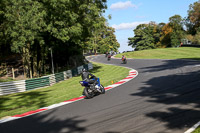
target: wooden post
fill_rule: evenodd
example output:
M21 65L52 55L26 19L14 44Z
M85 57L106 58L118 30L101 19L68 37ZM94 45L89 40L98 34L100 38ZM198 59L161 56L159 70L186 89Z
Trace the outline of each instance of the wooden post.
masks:
M7 78L8 76L8 71L7 64L5 63L6 75Z
M13 79L15 79L14 67L13 69L12 67L12 71Z
M8 68L6 66L6 77L8 77Z

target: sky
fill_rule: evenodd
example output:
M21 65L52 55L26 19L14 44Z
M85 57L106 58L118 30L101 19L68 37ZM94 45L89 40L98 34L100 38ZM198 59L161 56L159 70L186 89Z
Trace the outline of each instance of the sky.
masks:
M107 0L107 9L105 13L104 12L104 17L108 19L109 26L115 28L115 33L117 40L120 44L119 52L128 51L130 51L134 49L128 45L128 38L130 37L134 37L134 33L133 31L139 24L150 23L148 22L153 21L158 24L162 22L167 23L169 22L169 18L175 15L180 15L182 18L187 17L187 12L189 9L189 5L193 3L199 1L197 0ZM109 13L113 19L109 20L108 18Z

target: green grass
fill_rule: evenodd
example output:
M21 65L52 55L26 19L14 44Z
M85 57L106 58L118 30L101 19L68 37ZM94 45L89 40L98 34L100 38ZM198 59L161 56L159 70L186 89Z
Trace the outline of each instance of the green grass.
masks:
M196 130L191 133L200 133L200 125Z
M11 116L24 113L28 111L35 110L44 107L67 100L77 97L81 96L83 91L83 87L78 83L81 79L80 75L79 77L74 77L70 79L61 82L54 85L53 86L35 90L19 93L2 96L0 96L0 118L7 116ZM100 78L101 83L105 86L111 85L111 81L112 81L116 82L124 78L128 75L129 71L129 69L117 66L107 65L97 63L93 63L94 67L94 68L91 72L95 75Z
M122 53L115 56L121 58L122 55L124 55L128 58L139 59L191 59L200 60L200 48L186 47L181 47L177 48L170 48L154 49L148 50L136 51L132 52Z
M9 77L5 79L0 79L0 82L6 82L15 81L17 80L14 80L10 77Z

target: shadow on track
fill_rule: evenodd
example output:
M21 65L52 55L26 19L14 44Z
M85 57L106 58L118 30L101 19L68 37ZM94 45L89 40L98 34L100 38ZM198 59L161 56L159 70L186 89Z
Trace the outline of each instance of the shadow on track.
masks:
M17 120L6 123L1 124L0 127L1 133L62 133L60 132L66 133L70 133L85 132L86 130L86 128L78 126L80 125L78 124L85 122L85 120L79 120L78 117L66 118L60 118L55 119L53 115L52 117L52 113L55 111L53 110L49 111L47 111L49 112L44 114L46 115L35 115L31 117L27 117Z
M200 120L200 97L199 99L200 93L200 67L194 67L194 65L200 64L200 61L184 60L163 60L166 64L150 67L146 67L142 68L144 72L151 72L158 73L165 70L171 70L171 75L164 75L151 78L144 82L145 85L141 88L139 88L139 92L131 94L133 96L139 96L143 98L147 98L147 103L154 103L154 106L161 105L156 112L150 112L146 113L146 116L156 119L165 123L168 128L173 129L183 129L184 126L189 128ZM172 73L175 68L179 71L176 73Z
M139 69L145 70L143 71L145 72L155 72L165 70L170 70L186 66L189 66L200 65L200 61L194 60L178 59L176 60L165 60L161 61L164 63L161 65L156 65L155 63L155 66L145 67Z

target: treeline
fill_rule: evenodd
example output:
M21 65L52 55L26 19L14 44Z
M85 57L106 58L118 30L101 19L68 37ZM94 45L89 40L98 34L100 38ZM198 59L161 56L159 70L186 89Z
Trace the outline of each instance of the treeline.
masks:
M176 47L189 42L193 44L200 44L200 0L189 6L188 15L187 17L183 18L179 15L175 15L169 18L169 22L167 23L162 23L156 24L155 22L151 22L148 24L142 24L138 25L134 31L134 37L128 38L129 42L128 45L136 48L134 49L137 50L141 50L159 48L172 47Z
M51 68L51 55L50 53L52 49L54 66L58 67L65 67L76 66L83 62L83 53L88 51L105 53L104 52L111 50L117 51L119 45L114 34L114 29L108 26L106 18L103 15L107 6L106 4L107 0L0 0L0 57L5 57L11 54L17 53L21 55L23 63L24 73L27 76L31 78L44 73L47 67Z

